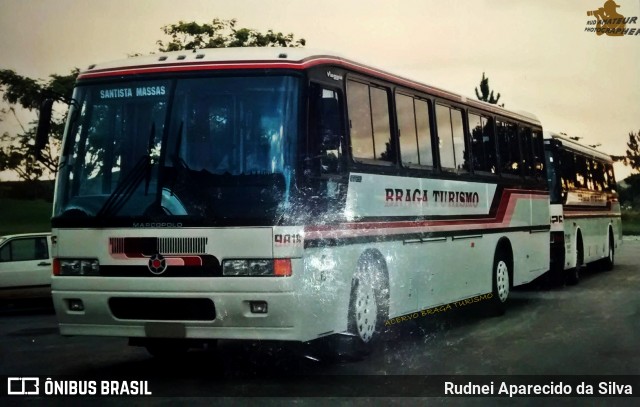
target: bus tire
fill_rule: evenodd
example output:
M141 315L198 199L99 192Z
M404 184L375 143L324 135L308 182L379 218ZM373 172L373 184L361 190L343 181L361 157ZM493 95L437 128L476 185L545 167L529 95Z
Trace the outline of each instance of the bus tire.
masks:
M579 283L581 270L584 266L584 250L581 235L578 233L576 243L576 263L574 268L567 270L566 281L567 285L576 285Z
M352 282L348 316L348 331L352 342L351 351L356 355L365 355L371 353L372 345L379 337L384 325L384 319L387 313L388 282L384 276L382 261L374 256L367 256L354 276Z
M492 297L489 304L489 309L491 314L497 316L504 314L510 292L511 284L511 268L513 263L507 249L503 247L499 247L495 252L492 273Z
M614 266L615 256L614 241L613 236L611 230L609 233L609 244L607 257L605 257L602 261L603 269L604 271L608 271L612 270Z

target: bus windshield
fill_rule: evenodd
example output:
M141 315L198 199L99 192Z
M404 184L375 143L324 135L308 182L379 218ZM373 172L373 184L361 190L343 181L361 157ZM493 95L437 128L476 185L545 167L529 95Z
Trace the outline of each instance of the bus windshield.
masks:
M54 216L64 223L64 219L91 219L144 218L155 221L169 217L198 220L199 224L241 221L258 221L268 223L282 216L289 204L296 160L300 80L291 76L236 77L207 77L103 83L77 86L70 113L60 165Z

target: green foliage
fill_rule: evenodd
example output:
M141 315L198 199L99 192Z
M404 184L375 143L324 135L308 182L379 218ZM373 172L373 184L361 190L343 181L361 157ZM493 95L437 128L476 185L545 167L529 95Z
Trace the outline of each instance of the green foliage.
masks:
M61 75L53 74L48 81L36 80L18 74L12 70L0 70L0 90L3 94L3 100L12 105L19 105L24 108L30 110L39 109L43 101L48 98L61 102L67 103L72 99L73 86L79 71L75 68L67 75Z
M14 134L4 132L0 137L0 171L8 170L13 171L23 180L37 180L47 173L53 178L57 172L57 165L59 150L62 138L66 113L61 116L53 118L49 141L42 153L43 161L36 161L33 143L37 126L37 121L30 122L26 128L20 121L15 113L15 106L30 110L38 110L43 101L49 98L67 104L72 99L73 86L79 71L75 69L67 75L51 75L48 81L37 80L19 75L11 70L0 70L0 90L3 94L3 100L9 104L10 108L1 112L5 114L12 113L21 127L21 132Z
M626 210L622 210L622 230L624 235L640 235L640 211Z
M0 206L2 210L0 213L0 235L23 233L40 232L52 230L50 220L52 209L52 204L41 200L21 200L0 198Z
M638 133L630 132L629 135L629 140L627 143L626 157L625 155L622 160L624 164L630 166L634 171L640 172L640 130Z
M8 170L13 171L23 180L36 180L47 174L54 178L57 172L57 164L67 111L58 107L57 111L62 113L52 119L49 142L43 153L43 162L34 161L34 144L37 122L32 122L25 126L20 122L14 110L17 106L31 111L38 110L45 99L50 99L67 104L71 103L73 88L79 70L75 69L66 75L51 74L48 80L37 80L20 75L11 69L0 70L0 92L4 101L9 104L10 108L0 110L0 122L3 116L12 113L20 125L22 131L17 134L10 134L6 132L0 136L0 171ZM236 20L213 19L210 24L202 24L180 21L176 24L164 26L162 30L171 39L156 41L160 51L170 51L230 47L300 47L305 45L305 39L295 40L293 34L283 34L272 30L262 33L253 29L236 27Z
M500 98L500 93L497 94L497 97L494 97L494 93L489 87L489 78L485 77L485 73L483 72L479 87L480 87L480 93L476 87L475 89L476 96L479 100L493 104L497 104ZM504 103L500 106L504 107Z
M619 199L621 204L623 208L629 208L640 209L640 174L633 174L624 180L626 188L618 187Z
M268 30L265 34L248 28L236 28L237 20L213 19L211 23L199 24L195 22L188 22L180 21L176 24L169 25L162 27L162 31L169 36L170 40L158 40L157 44L162 52L211 48L242 47L300 47L305 45L305 39L295 40L293 34L285 34Z

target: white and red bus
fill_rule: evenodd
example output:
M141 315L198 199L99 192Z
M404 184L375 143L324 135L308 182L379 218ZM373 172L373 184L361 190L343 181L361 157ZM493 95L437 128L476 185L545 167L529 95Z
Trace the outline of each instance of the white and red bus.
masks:
M603 270L613 269L615 251L622 242L621 215L613 168L613 161L610 156L556 133L545 132L545 151L550 189L551 209L551 270L557 280L577 285L581 268L590 263L601 262Z
M104 335L128 337L156 354L181 350L198 342L219 339L309 341L337 335L350 338L354 347L366 349L391 319L478 295L499 311L508 299L511 288L531 281L549 269L549 196L544 167L542 128L537 118L473 100L339 57L303 49L239 49L168 53L91 66L79 74L63 143L52 222L54 239L53 297L62 335Z

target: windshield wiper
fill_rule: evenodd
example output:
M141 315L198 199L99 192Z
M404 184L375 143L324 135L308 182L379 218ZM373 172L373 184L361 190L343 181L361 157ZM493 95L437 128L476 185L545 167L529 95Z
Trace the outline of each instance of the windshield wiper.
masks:
M148 192L148 187L150 182L151 170L152 166L151 159L151 151L153 147L153 143L155 134L155 123L152 123L150 131L147 154L142 156L133 168L111 194L96 215L96 217L103 217L112 214L116 214L126 203L133 194L137 187L143 179L146 179L145 192L145 196Z
M184 160L180 155L180 150L183 138L183 129L184 121L181 121L178 131L176 143L176 146L172 155L171 156L172 163L176 167L180 166L188 170L191 170L187 164Z

